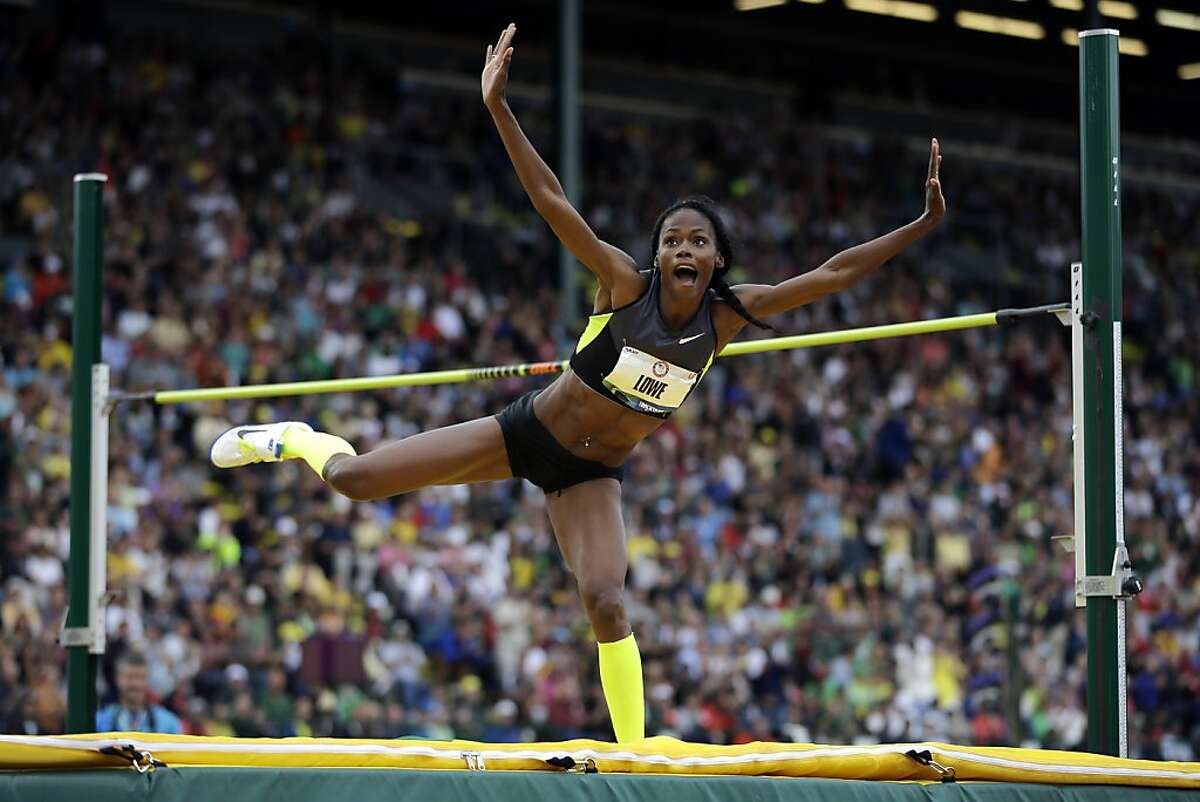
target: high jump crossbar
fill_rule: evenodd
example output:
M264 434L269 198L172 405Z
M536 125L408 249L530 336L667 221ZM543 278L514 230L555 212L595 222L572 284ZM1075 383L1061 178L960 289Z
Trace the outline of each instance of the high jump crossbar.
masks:
M367 377L163 391L132 394L110 393L111 401L147 400L162 404L282 397L363 391L467 382L501 378L549 375L563 372L570 361L563 360ZM1069 323L1069 305L1064 303L1017 309L1004 309L975 314L733 343L726 346L718 356L729 357L774 351L798 349L999 325L1020 319L1050 314L1062 316Z

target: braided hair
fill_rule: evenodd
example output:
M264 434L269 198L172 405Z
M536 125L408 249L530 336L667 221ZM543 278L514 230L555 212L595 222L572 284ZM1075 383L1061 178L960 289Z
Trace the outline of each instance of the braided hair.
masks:
M718 252L723 257L724 265L713 272L709 287L733 309L742 318L760 328L778 331L775 327L760 320L749 313L724 279L733 262L733 252L731 239L717 210L715 202L706 196L693 196L676 201L665 209L659 216L654 226L651 243L651 261L653 265L663 225L667 217L680 209L691 209L698 212L707 218L714 230Z

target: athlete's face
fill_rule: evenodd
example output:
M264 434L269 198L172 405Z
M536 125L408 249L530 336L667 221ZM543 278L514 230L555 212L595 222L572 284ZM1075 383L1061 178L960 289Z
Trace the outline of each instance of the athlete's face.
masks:
M686 293L702 291L708 286L714 271L723 267L723 259L717 251L715 235L712 224L705 215L693 209L684 208L671 213L663 223L657 246L657 264L664 282Z

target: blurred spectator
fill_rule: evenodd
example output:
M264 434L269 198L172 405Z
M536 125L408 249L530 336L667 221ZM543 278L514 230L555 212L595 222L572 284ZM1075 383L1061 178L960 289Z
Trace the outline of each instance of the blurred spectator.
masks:
M128 652L117 660L116 679L119 700L96 711L96 728L97 732L122 731L133 731L172 734L180 734L182 730L180 721L176 715L164 707L151 701L148 694L148 668L145 656L135 652Z

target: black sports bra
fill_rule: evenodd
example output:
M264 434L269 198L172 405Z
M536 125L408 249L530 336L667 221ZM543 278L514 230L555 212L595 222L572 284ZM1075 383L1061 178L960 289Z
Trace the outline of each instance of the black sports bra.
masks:
M656 269L649 271L649 287L634 301L610 312L591 315L570 362L572 369L585 384L615 402L647 415L665 418L679 408L712 364L716 346L716 334L710 314L713 292L706 291L697 314L682 331L671 331L662 319L659 309L660 273Z

